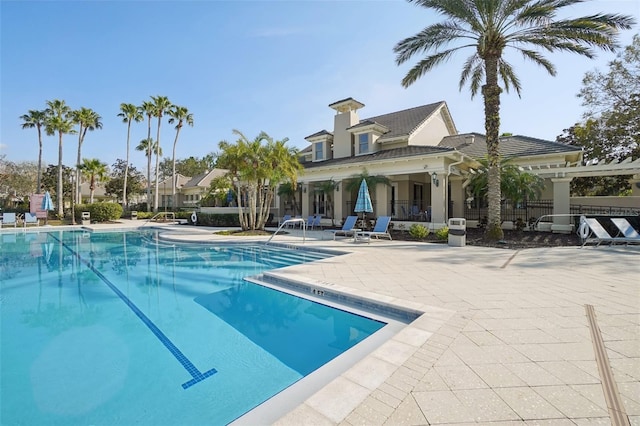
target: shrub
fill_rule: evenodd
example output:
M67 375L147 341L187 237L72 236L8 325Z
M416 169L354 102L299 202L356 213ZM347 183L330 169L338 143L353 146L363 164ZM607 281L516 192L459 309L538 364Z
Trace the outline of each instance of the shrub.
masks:
M449 229L446 225L445 227L441 228L436 231L435 232L436 238L439 240L446 240L448 239L448 235Z
M92 222L101 222L118 220L122 216L123 210L121 205L116 203L95 203L91 204L80 204L75 206L75 216L76 222L80 222L82 219L82 212L88 211Z
M239 221L238 214L221 214L201 213L197 213L197 225L203 226L220 227L240 227ZM187 217L189 224L193 225L191 218L192 213L188 213Z
M413 224L409 229L409 234L413 237L419 239L423 239L427 237L429 233L429 229L423 225L419 224Z

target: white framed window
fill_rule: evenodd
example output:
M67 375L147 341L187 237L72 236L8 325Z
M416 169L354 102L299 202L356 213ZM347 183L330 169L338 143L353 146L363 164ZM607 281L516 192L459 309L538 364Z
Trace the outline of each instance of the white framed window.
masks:
M361 154L368 153L369 151L369 136L368 132L363 134L359 134L358 139L359 147L359 151L357 151Z
M317 142L314 144L315 148L315 160L322 160L324 159L323 154L323 142Z

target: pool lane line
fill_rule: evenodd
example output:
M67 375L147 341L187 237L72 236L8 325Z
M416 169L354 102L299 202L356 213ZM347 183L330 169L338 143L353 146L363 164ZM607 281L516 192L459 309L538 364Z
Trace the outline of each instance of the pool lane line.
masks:
M75 251L62 241L53 235L50 236L58 241L102 280L117 296L121 298L125 303L142 321L181 364L193 378L181 385L185 390L203 380L217 373L217 369L213 368L203 373L196 367L146 315L125 295L99 271L89 262L81 257L80 254Z
M593 343L596 361L598 368L605 398L610 417L612 426L628 426L630 423L614 377L601 333L597 324L594 306L586 304L585 309Z

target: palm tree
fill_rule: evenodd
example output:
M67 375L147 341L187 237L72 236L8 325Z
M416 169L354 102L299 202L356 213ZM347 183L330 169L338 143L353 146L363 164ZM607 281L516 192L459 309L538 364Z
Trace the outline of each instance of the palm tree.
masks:
M158 144L154 142L151 138L140 140L140 142L135 149L138 151L143 151L147 157L147 167L149 172L151 169L151 165L152 157L154 153L158 156L162 156L162 149L158 147ZM147 184L147 206L149 207L150 194L151 180L150 173L148 173Z
M80 190L81 182L81 170L80 166L81 162L81 150L84 139L88 130L102 129L101 116L91 109L89 108L81 107L80 109L72 112L72 118L75 124L79 124L78 136L79 134L76 169L75 200L80 200L81 198Z
M58 215L61 219L64 215L63 204L63 167L62 163L63 155L63 134L72 134L76 132L73 129L73 122L71 117L72 109L62 100L46 101L47 107L46 113L47 117L45 127L47 135L51 135L58 134L59 149L58 150L58 174L56 196L56 204Z
M123 123L127 123L127 139L126 160L124 176L123 191L123 200L122 205L123 209L126 209L128 205L127 198L127 181L129 168L130 136L131 122L139 122L143 120L143 115L136 105L133 104L121 103L120 108L121 112L116 115L123 118Z
M398 66L417 54L429 53L412 68L402 80L402 85L406 88L432 69L448 60L458 50L469 47L475 50L463 66L459 86L460 90L468 83L471 89L472 98L481 90L484 101L486 139L489 163L488 178L488 217L487 236L492 239L502 239L500 211L499 133L500 119L500 95L503 89L498 84L500 78L507 93L512 87L520 96L521 86L512 66L502 58L506 48L513 48L525 58L541 66L551 75L555 75L555 67L535 49L544 49L548 51L565 51L579 54L590 58L594 57L593 47L611 50L618 46L616 40L619 29L629 29L634 23L633 17L611 14L599 14L573 19L556 19L556 15L564 8L579 3L584 0L408 0L428 9L432 9L448 18L445 22L430 25L415 35L399 42L394 48ZM443 47L458 40L461 45L450 48Z
M152 143L147 143L147 150L146 155L148 160L147 177L147 211L151 211L151 163L152 153L151 151L152 147ZM154 115L154 104L145 100L139 108L140 113L147 116L148 126L148 134L146 140L148 141L152 141L151 136L151 120Z
M176 130L176 134L173 145L172 158L172 204L175 208L176 182L175 152L180 130L185 122L190 126L193 126L193 114L189 113L187 108L175 105L169 109L167 113L171 118L167 121L171 124L177 121L175 128Z
M103 163L98 159L86 159L86 157L80 165L79 163L79 169L89 176L89 180L90 184L89 188L90 190L90 203L94 203L94 193L96 186L96 182L103 182L107 180L108 172L107 164Z
M27 114L22 115L20 118L23 122L22 127L23 129L32 128L36 128L38 132L39 153L38 160L38 165L37 182L36 193L41 194L42 159L42 153L43 149L42 140L42 128L45 126L47 117L46 110L29 110Z
M161 123L163 115L169 111L172 105L168 98L164 96L152 96L153 105L154 109L154 115L157 119L157 135L156 142L158 146L158 150L160 147L160 135ZM154 212L157 212L158 208L159 194L159 183L158 179L159 165L159 155L156 155L156 165L155 170L156 178L155 185L154 208Z
M298 173L303 169L298 160L295 148L289 148L285 145L288 140L274 141L266 132L261 132L254 140L250 140L238 130L233 130L234 134L240 136L235 145L225 141L219 142L219 147L222 151L218 158L218 166L229 170L227 175L237 186L238 211L240 224L243 230L249 230L263 229L268 217L276 188L283 182L288 181L295 187Z

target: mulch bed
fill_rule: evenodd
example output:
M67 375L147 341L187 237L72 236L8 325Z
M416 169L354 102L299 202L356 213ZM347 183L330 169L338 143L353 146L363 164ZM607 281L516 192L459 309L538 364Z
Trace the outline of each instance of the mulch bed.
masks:
M573 233L569 234L563 234L546 232L528 231L504 230L504 240L498 242L486 239L484 233L484 229L472 228L468 228L466 238L466 245L491 247L511 249L538 248L568 246L578 246L582 244L577 234ZM391 232L392 239L403 241L417 241L447 243L447 241L442 241L437 239L434 233L430 233L425 239L421 240L416 239L409 235L408 230L403 232L395 230Z

